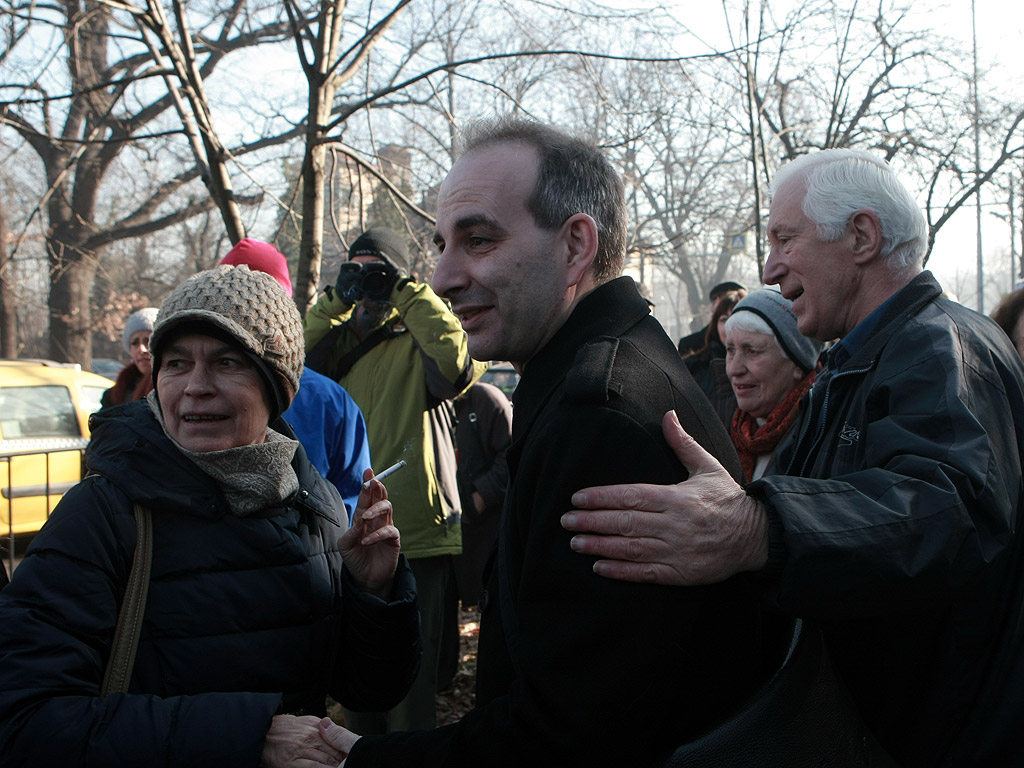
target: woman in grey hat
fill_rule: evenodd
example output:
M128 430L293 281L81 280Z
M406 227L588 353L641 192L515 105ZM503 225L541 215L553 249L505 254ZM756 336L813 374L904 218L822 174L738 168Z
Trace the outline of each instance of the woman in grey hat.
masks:
M152 370L152 359L150 351L150 340L159 310L154 307L146 307L136 311L127 319L123 332L123 345L125 352L130 358L130 362L119 372L114 385L104 393L101 399L101 408L143 398L153 389Z
M302 324L294 304L272 276L241 266L225 266L191 277L164 301L152 335L154 390L147 398L96 414L87 458L90 475L66 494L29 549L15 579L0 594L0 753L6 766L289 766L337 766L343 756L321 740L317 727L328 695L356 710L385 710L399 701L411 684L418 665L419 642L414 580L402 555L384 485L374 480L360 496L351 529L338 491L315 471L285 422L278 418L296 393L303 362ZM104 679L136 547L137 520L152 520L152 557L137 652L124 687L105 692Z
M726 370L736 398L737 408L732 421L730 434L741 460L746 481L750 482L764 474L777 447L792 425L798 412L798 403L813 383L821 344L800 334L790 301L774 290L766 289L750 293L737 304L725 324L726 346Z

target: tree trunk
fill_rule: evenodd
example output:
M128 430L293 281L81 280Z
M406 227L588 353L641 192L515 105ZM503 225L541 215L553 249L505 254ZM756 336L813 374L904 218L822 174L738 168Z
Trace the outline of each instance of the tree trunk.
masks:
M50 312L49 356L56 361L80 363L86 369L91 368L92 358L92 330L91 293L99 262L97 254L86 252L74 244L76 240L74 227L61 226L47 238L47 248L50 271L50 290L48 303Z
M17 356L16 321L16 302L12 288L12 280L13 262L10 261L7 243L7 232L2 200L0 202L0 357L7 358L13 358Z

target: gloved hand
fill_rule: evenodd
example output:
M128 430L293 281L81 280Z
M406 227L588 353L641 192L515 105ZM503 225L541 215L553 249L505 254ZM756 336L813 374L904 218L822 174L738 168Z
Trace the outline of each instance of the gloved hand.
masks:
M362 298L362 286L363 272L362 265L353 261L343 262L340 267L335 286L336 294L349 304L354 304Z

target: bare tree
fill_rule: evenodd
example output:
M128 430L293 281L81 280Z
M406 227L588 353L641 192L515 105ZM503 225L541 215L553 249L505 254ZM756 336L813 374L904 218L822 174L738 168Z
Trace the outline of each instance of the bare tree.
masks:
M143 40L125 35L125 19L100 0L62 0L54 5L11 8L16 15L37 25L49 25L63 32L62 45L51 53L51 65L65 64L62 77L48 77L47 70L25 69L20 82L9 76L4 92L11 96L0 104L0 124L14 130L39 157L48 188L39 208L47 218L47 250L49 261L50 357L89 364L91 357L91 294L104 248L115 241L146 236L207 210L215 203L209 195L189 192L190 185L203 176L204 167L194 165L161 177L128 210L111 211L104 206L111 172L133 152L145 153L183 131L164 119L177 98L173 90L158 87L163 74ZM206 78L226 54L268 39L280 39L286 28L280 23L240 32L235 25L245 0L240 0L221 16L221 27L197 72ZM31 38L30 30L18 38L25 45ZM68 90L54 92L55 82Z

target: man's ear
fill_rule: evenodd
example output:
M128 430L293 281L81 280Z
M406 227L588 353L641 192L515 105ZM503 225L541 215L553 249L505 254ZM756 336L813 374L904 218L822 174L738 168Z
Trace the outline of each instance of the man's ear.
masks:
M853 246L854 264L864 265L876 258L880 253L883 246L883 240L881 224L878 215L870 209L863 209L856 212L851 216L849 225L853 236Z
M566 255L568 267L569 285L575 285L581 282L586 274L590 270L596 256L598 245L598 229L596 223L592 217L584 213L577 213L567 219L562 225L562 238L566 248Z

